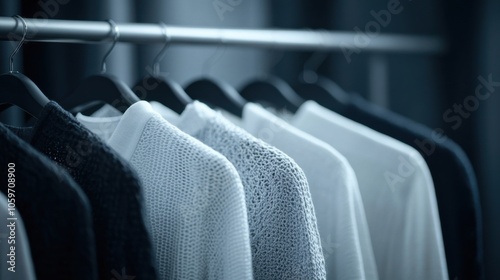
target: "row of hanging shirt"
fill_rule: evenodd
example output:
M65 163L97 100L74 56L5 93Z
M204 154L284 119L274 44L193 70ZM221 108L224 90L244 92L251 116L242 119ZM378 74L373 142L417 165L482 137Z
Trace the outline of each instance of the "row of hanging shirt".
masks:
M43 106L33 127L17 128L0 125L2 149L1 166L15 165L16 194L5 184L1 186L3 194L14 199L19 222L14 230L21 252L17 256L17 279L88 279L212 279L447 279L481 279L481 220L474 174L468 160L459 147L448 139L431 137L431 130L369 103L357 95L348 95L335 88L336 96L343 95L342 102L321 100L308 85L303 85L310 97L322 102L307 101L293 114L286 114L249 103L242 108L228 105L237 91L229 91L232 97L212 95L214 85L204 80L185 89L190 96L226 110L215 111L203 103L195 101L174 111L158 102L138 101L121 111L107 105L88 115L77 113L76 118L53 101ZM109 84L93 77L87 81L90 87L81 87L76 99L61 102L68 109L97 92L107 89ZM266 99L266 86L261 84L253 90L240 91L246 99ZM11 256L2 253L2 276L11 277L6 266ZM11 215L11 206L2 203L1 214ZM272 98L263 104L281 109L285 103L275 104ZM8 252L7 238L0 245ZM7 179L8 168L3 168L2 176Z

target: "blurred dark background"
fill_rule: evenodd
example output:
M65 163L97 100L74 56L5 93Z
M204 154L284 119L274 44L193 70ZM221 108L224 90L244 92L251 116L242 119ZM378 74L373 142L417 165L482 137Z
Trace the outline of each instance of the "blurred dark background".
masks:
M459 128L454 129L443 119L443 114L455 104L463 104L466 97L474 95L480 76L500 82L500 0L464 1L401 0L400 4L403 9L401 13L392 16L390 23L381 32L388 33L437 36L447 41L448 51L443 55L387 54L375 56L367 51L352 55L349 63L341 52L331 52L317 68L317 73L330 77L348 92L355 92L398 113L435 128L441 128L464 149L473 163L479 182L484 221L486 279L500 279L500 220L497 216L500 212L500 87L494 87L491 96L479 104L478 108L465 118ZM143 1L135 0L86 0L50 0L30 1L0 0L0 16L21 15L28 18L39 17L58 19L93 20L113 19L117 22L142 22L189 26L260 28L323 29L354 32L358 26L362 31L365 25L374 19L370 12L385 9L391 0L339 0L297 1L231 0L232 10L219 15L212 0ZM183 85L200 76L209 75L225 80L236 86L258 75L272 73L289 81L296 81L312 53L304 52L209 46L174 46L169 49L162 63L162 70ZM100 70L100 61L108 45L92 45L41 43L27 43L16 58L16 67L33 80L50 98L58 100L73 89L83 78ZM119 44L108 59L108 72L118 76L131 86L144 75L161 45L141 45ZM0 72L8 71L8 57L15 44L0 41ZM384 62L383 75L372 76L379 71L369 71L374 59Z

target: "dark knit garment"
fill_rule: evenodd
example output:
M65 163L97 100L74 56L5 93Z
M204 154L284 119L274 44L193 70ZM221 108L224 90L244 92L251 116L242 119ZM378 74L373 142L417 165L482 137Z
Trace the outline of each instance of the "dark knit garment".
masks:
M350 93L350 103L339 113L353 120L405 143L413 147L422 154L430 170L433 179L438 205L448 270L450 279L483 279L483 253L482 230L482 218L477 181L471 164L465 153L456 143L449 139L434 141L432 130L422 125L370 103L361 97Z
M55 102L49 102L45 107L33 128L12 129L35 148L66 169L80 186L87 196L92 207L99 275L99 279L149 279L157 279L157 274L154 266L152 246L143 217L141 189L136 175L127 163L92 133L84 127L69 113L63 109Z
M92 226L91 209L87 198L67 172L15 135L7 128L0 123L0 181L1 179L0 190L8 197L8 163L15 163L15 188L15 208L14 212L22 215L29 242L36 276L38 280L65 280L69 279L88 280L97 280L97 270L94 235ZM6 221L2 221L2 226L6 226ZM9 252L0 252L4 255Z

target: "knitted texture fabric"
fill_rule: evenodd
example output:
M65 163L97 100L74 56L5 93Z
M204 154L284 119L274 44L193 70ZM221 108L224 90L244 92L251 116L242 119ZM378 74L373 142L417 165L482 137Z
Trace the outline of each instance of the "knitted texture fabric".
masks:
M257 139L228 121L202 103L194 102L186 107L177 124L180 129L195 137L222 154L235 166L242 180L245 192L250 230L254 277L258 279L325 279L325 263L321 247L321 243L317 227L315 214L307 181L303 172L294 161L282 152Z
M356 176L348 161L337 151L328 144L292 126L256 104L246 103L243 112L243 122L242 127L248 132L281 150L294 159L304 171L309 184L322 243L322 248L326 263L327 279L367 279L374 280L378 278L374 255L362 200Z
M91 210L88 200L71 177L62 169L46 157L35 150L28 144L16 136L8 129L0 123L0 178L4 183L0 184L0 190L8 197L8 163L14 163L15 188L15 207L14 214L22 215L29 242L37 280L65 280L69 279L84 280L98 279L97 272L95 244L91 218Z
M252 266L247 215L243 187L236 171L227 159L170 124L154 111L147 102L142 101L134 104L119 118L94 118L77 115L79 120L97 134L106 139L108 144L127 159L141 177L145 196L149 223L156 251L156 257L160 279L252 279Z
M156 279L151 242L144 222L142 210L142 195L138 179L127 163L115 153L96 136L80 124L72 115L65 111L56 102L51 102L46 105L37 122L33 128L12 129L28 141L31 145L67 170L86 194L89 199L92 208L99 274L99 279L107 279L133 277L140 279Z

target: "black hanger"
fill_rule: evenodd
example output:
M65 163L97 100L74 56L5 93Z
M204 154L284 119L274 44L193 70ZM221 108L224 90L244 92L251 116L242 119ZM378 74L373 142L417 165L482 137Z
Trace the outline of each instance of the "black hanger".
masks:
M301 97L307 100L312 100L329 109L341 113L349 103L350 96L332 80L323 76L317 75L317 68L326 60L328 53L319 51L312 54L310 58L304 63L303 70L299 78L299 82L294 85L294 88Z
M79 86L79 87L60 103L62 107L74 113L83 111L95 105L105 103L109 104L123 112L131 105L140 100L128 86L117 78L111 75L105 74L106 68L106 59L113 49L119 38L119 33L117 25L112 20L108 20L112 28L114 35L114 40L112 46L105 55L102 62L101 70L101 74L91 76L85 79Z
M162 22L163 30L167 42L155 59L153 65L153 75L144 77L143 79L137 82L133 89L137 96L141 97L141 99L148 101L155 101L159 102L180 114L185 109L186 105L192 102L192 100L189 96L179 84L170 78L164 76L160 76L160 63L164 56L169 45L170 38L169 38L166 27Z
M60 104L62 107L74 113L83 111L96 105L100 105L105 103L109 104L123 112L131 105L140 100L126 84L115 77L107 74L100 74L91 76L85 79L76 90L75 90L65 99Z
M186 93L193 99L201 101L210 106L218 107L227 111L237 116L241 117L246 100L241 97L234 87L227 83L222 81L208 78L203 78L190 83L185 89Z
M296 112L299 107L305 100L297 94L293 88L282 79L275 77L268 76L263 78L258 78L246 84L240 91L241 96L247 100L259 103L265 106L270 106L276 109L286 109L292 112Z
M149 76L137 82L133 89L137 96L143 97L142 100L159 102L180 114L192 100L184 90L178 83L167 77L155 77Z
M185 89L186 92L192 99L201 101L212 107L218 107L239 117L241 117L243 112L243 108L247 101L243 98L241 96L233 86L226 82L207 77L205 78L201 78L190 83ZM223 44L223 40L222 38L214 54L205 61L202 68L202 72L206 75L210 67L212 67L225 51L226 45Z
M34 117L38 116L49 101L49 100L34 83L26 76L20 73L13 72L0 75L0 111L2 111L13 105L17 106Z
M21 41L10 56L10 72L0 75L0 112L13 105L17 106L34 117L38 117L49 100L36 85L36 84L23 74L13 71L13 63L14 57L24 43L28 29L27 25L24 19L19 16L15 16L15 18L19 18L22 22L24 27Z
M293 86L297 93L307 100L314 100L319 104L333 111L340 113L345 110L349 103L350 97L343 89L330 79L325 77L320 76L316 76L314 81L306 81L302 80Z

